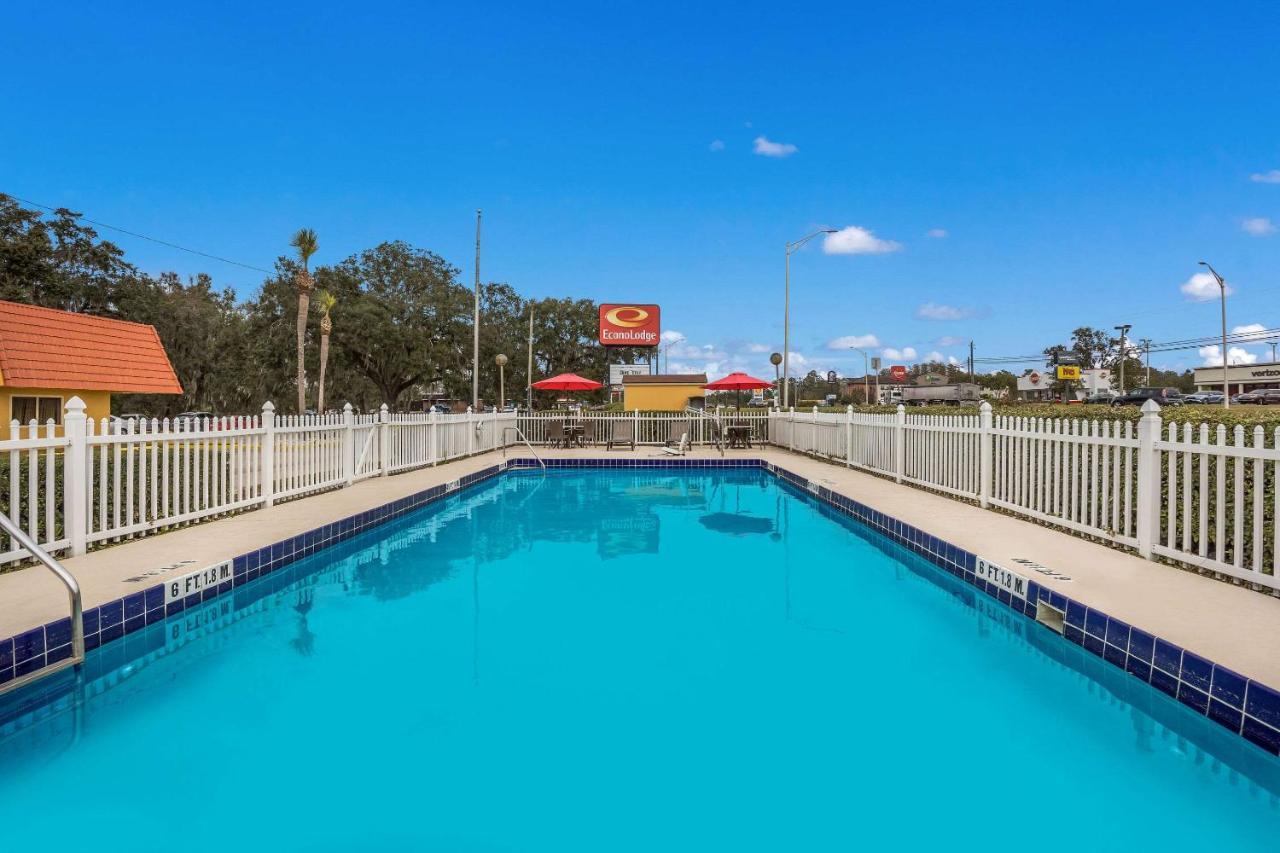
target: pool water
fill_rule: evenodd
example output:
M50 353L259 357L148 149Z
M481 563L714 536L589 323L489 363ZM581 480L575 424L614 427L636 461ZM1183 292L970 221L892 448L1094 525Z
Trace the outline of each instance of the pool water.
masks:
M246 585L234 594L90 654L93 679L81 706L21 727L0 741L0 850L378 850L549 851L969 849L1275 851L1280 827L1280 762L759 470L511 472Z

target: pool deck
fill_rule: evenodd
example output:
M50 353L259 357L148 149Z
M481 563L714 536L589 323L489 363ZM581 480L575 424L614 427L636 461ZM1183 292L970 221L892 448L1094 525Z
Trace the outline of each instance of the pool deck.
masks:
M763 459L1015 571L1018 559L1031 560L1071 578L1059 580L1021 570L1039 583L1269 685L1280 686L1280 599L1165 565L1004 514L781 449L768 447L728 452L729 457ZM63 562L82 584L86 609L142 590L167 578L201 568L494 465L504 457L497 451L418 471L366 480L346 488L105 548ZM7 637L67 615L65 589L41 566L0 574L0 637ZM655 458L663 455L657 448L643 447L635 451L575 450L538 450L543 457L602 458ZM689 457L720 458L717 452L698 448ZM510 457L528 456L513 447Z

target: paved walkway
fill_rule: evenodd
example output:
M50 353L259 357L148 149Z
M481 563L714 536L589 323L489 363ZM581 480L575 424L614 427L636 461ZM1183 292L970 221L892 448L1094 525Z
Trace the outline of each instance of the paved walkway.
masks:
M729 456L763 458L1015 571L1017 558L1032 560L1072 578L1059 582L1024 570L1038 582L1265 683L1280 686L1280 599L1162 564L953 499L776 448L729 451ZM503 457L495 452L414 472L364 481L348 488L108 548L65 561L83 584L86 608L138 591L158 581L130 582L127 578L190 560L174 573L200 568L494 464ZM45 569L36 567L0 575L0 638L66 614L65 592ZM610 458L651 458L663 455L657 448L643 447L635 451L575 450L538 450L545 457ZM699 449L691 457L720 457L716 452ZM510 456L528 455L513 447Z

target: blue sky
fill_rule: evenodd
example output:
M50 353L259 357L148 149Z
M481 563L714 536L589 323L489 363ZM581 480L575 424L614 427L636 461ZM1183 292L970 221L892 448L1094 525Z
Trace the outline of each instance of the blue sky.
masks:
M853 3L803 8L766 4L398 5L367 2L345 8L337 4L27 4L8 10L0 41L11 74L0 93L0 190L253 265L269 267L299 225L319 231L322 264L393 237L436 250L470 276L475 208L485 209L484 275L531 294L661 303L666 327L687 339L670 350L671 369L745 369L772 376L767 353L782 346L783 245L824 224L845 230L837 254L815 241L793 258L792 347L797 367L860 373L863 362L840 339L861 338L892 361L935 351L962 359L971 337L980 356L1033 354L1081 325L1134 324L1133 334L1163 341L1211 335L1218 331L1218 303L1192 301L1180 290L1206 257L1230 280L1229 325L1280 328L1280 195L1279 6L1241 3ZM211 273L219 283L252 294L261 275L106 231L145 270ZM1153 357L1159 366L1192 367L1217 355L1193 350Z

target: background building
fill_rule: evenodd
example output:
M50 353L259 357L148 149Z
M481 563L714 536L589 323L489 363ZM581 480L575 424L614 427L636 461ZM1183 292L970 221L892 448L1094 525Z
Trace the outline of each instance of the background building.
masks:
M181 387L156 330L152 326L10 302L0 301L0 412L24 425L32 421L61 423L64 405L73 395L83 399L88 417L98 419L111 415L111 393L182 394Z
M706 374L666 375L633 375L622 376L623 390L623 405L626 410L659 411L682 411L688 406L702 408L706 392L703 387L708 382Z
M1232 395L1245 391L1280 387L1280 362L1269 362L1249 365L1232 365L1227 368L1227 379ZM1194 372L1194 381L1197 390L1222 391L1223 383L1223 367L1217 366L1196 368Z
M1052 368L1029 369L1021 376L1017 377L1016 391L1018 399L1030 401L1057 399L1065 394L1076 399L1083 399L1091 395L1113 391L1112 382L1112 371L1105 368L1090 368L1081 370L1081 380L1070 382L1069 391L1067 383L1056 381ZM1131 387L1136 387L1136 383L1125 383Z

